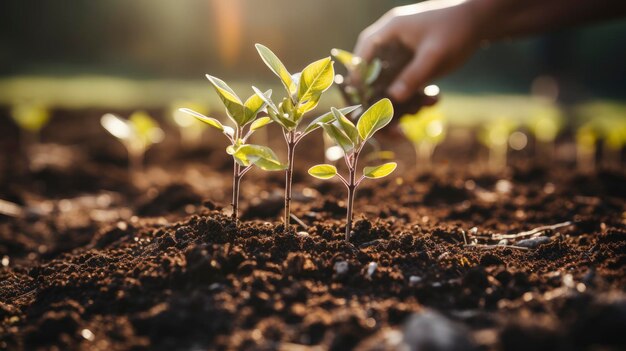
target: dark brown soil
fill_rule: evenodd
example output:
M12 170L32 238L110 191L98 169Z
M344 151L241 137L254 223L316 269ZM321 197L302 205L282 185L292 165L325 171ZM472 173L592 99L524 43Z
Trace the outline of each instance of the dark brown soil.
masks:
M365 182L356 199L356 221L351 243L343 242L345 192L340 183L312 181L304 171L313 161L301 158L296 175L294 214L305 224L285 234L280 222L282 174L251 172L242 182L243 221L238 228L224 212L230 195L229 162L221 152L158 152L176 149L165 144L148 155L148 165L140 186L129 182L124 172L124 157L103 134L86 132L93 147L74 152L83 155L85 161L65 167L46 166L28 177L7 176L0 188L0 198L31 207L21 219L0 215L0 257L5 267L0 268L0 349L21 350L198 350L207 349L230 350L376 350L399 349L397 334L406 340L425 331L403 326L408 317L440 312L442 321L453 321L458 337L446 348L429 348L435 350L623 350L626 346L626 268L626 178L623 172L599 172L585 176L564 168L545 170L524 165L496 175L437 163L431 171L417 173L408 170L384 180ZM494 233L512 233L571 220L573 225L546 232L547 242L527 250L504 247L466 247L463 239L479 239L479 244L496 244L481 237Z

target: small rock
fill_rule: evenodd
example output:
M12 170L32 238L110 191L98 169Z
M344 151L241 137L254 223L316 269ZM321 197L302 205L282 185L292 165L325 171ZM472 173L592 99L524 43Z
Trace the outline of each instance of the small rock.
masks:
M409 284L410 286L414 286L422 282L423 278L422 278L418 276L412 275L409 279Z
M375 262L371 262L368 264L367 273L367 278L371 278L372 276L375 272L378 266L379 265Z
M544 236L540 236L538 237L521 240L515 244L517 245L517 246L530 248L534 248L540 245L548 243L551 239L548 237Z
M425 311L411 315L406 322L404 326L404 331L403 340L407 349L413 351L468 351L476 349L470 339L469 332L461 325L432 310L425 310Z
M301 231L297 232L297 235L301 237L308 237L309 235L309 233L305 231Z
M89 341L93 341L95 339L95 335L88 329L82 329L81 334L81 336L85 339Z
M347 261L339 261L334 264L334 269L337 275L343 275L347 273L349 269L349 265Z

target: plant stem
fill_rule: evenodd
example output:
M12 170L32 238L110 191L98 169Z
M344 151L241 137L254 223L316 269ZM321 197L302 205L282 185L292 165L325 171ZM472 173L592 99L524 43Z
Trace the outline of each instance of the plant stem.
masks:
M233 189L232 204L231 202L232 208L232 212L233 210L232 217L236 227L238 223L238 205L240 185L240 181L243 174L242 175L241 169L241 165L233 158ZM235 140L238 140L241 136L243 131L241 127L236 128Z
M352 226L354 198L355 196L357 184L356 177L356 171L359 153L361 152L359 147L350 157L347 161L348 166L349 170L348 191L347 213L346 218L346 225L345 238L346 242L349 242Z
M296 143L295 138L295 132L291 131L286 134L287 143L288 155L286 175L285 182L285 212L284 216L285 230L286 233L289 229L290 225L290 207L292 192L292 182L294 162L294 156Z
M143 169L144 150L136 149L128 149L129 163L129 175L131 179L132 179L142 173Z
M234 165L233 170L233 195L231 204L233 213L232 214L232 218L236 226L238 223L238 204L240 184L241 177L240 170L241 166L235 161L233 161Z
M348 193L347 214L346 221L345 242L349 242L352 225L352 217L354 198L356 190L356 187L354 183L354 172L351 172L350 179L350 183L348 187Z

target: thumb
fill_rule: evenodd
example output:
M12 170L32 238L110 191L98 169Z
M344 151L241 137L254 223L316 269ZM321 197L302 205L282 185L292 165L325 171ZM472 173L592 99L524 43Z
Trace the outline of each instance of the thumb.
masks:
M396 102L404 102L415 93L415 91L426 85L435 75L438 63L437 55L434 54L433 51L425 50L419 50L413 59L401 72L387 90L387 92Z

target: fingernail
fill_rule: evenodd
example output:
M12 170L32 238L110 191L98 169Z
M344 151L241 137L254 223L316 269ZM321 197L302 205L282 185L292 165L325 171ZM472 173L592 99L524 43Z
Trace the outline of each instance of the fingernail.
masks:
M388 90L388 92L391 96L393 98L397 100L403 100L407 94L407 90L408 90L406 85L404 82L400 81L393 84Z

